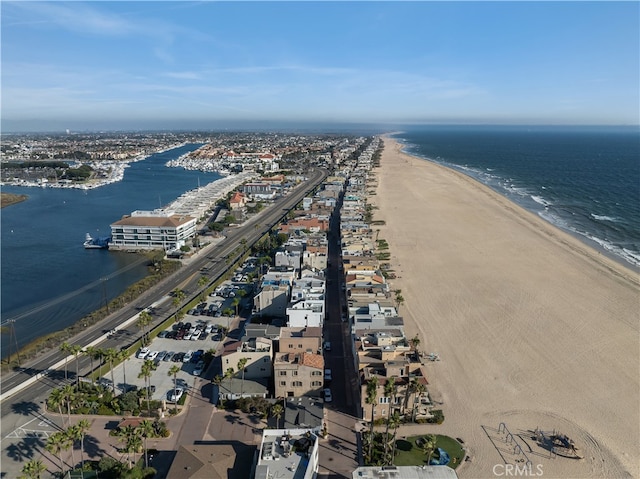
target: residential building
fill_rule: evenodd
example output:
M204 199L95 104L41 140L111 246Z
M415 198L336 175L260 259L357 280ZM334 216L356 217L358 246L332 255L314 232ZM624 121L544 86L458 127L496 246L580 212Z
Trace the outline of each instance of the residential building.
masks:
M110 225L112 240L110 244L110 249L156 249L173 250L185 245L187 240L195 235L197 218L191 216L174 214L170 211L159 210L151 211L135 211Z
M324 359L321 354L301 352L303 353L278 352L275 356L274 363L274 392L276 397L321 396L324 380Z
M319 437L317 432L313 432L309 429L300 428L300 429L264 429L255 472L254 479L269 479L273 478L286 479L314 479L317 475L319 467Z

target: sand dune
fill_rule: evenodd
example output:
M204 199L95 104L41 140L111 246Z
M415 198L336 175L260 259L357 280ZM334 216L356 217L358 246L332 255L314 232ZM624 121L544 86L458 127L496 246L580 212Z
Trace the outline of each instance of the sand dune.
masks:
M401 308L409 337L419 332L422 351L437 351L443 360L427 364L432 395L441 404L446 416L441 433L464 438L472 459L457 470L461 478L504 477L504 463L522 464L498 426L503 421L534 465L541 465L544 477L640 477L640 365L639 332L640 288L637 275L462 174L400 152L400 145L387 137L380 168L375 171L378 182L374 218L387 221L378 234L389 242L398 279L393 280L392 288L401 288L406 302ZM529 431L537 428L561 431L574 439L585 459L549 458L549 452L537 446Z

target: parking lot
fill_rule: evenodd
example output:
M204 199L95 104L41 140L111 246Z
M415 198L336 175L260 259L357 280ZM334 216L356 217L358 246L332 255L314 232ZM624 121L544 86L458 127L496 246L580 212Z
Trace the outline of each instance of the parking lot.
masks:
M218 350L225 338L223 329L228 327L230 317L222 315L222 312L231 310L235 314L234 298L238 296L245 302L250 302L249 290L251 285L234 284L226 281L214 293L188 312L182 321L159 333L147 347L144 355L138 350L124 362L115 367L113 375L118 389L122 392L127 388L134 386L138 389L146 387L144 376L138 378L145 359L153 359L157 369L152 372L150 384L155 387L150 398L157 400L167 400L174 387L174 377L169 372L173 365L180 365L180 370L176 375L176 385L188 392L197 373L204 376L205 370L198 370L198 366L203 366L200 360L207 351ZM110 385L111 381L110 371L101 380ZM242 289L245 293L237 293Z

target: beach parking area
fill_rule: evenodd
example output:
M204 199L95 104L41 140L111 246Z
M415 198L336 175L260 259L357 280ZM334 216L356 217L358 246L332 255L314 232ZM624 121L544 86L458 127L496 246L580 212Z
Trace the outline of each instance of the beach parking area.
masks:
M574 440L584 459L555 458L531 445L532 465L542 464L543 477L639 477L640 367L638 316L640 301L639 276L464 175L401 152L401 145L385 136L381 167L375 171L378 193L370 198L375 207L374 219L383 220L378 237L388 241L397 278L392 280L392 289L401 289L406 302L400 307L408 338L419 333L422 352L438 351L441 361L427 363L431 397L441 404L446 418L438 433L464 438L471 460L457 470L462 479L504 476L504 462L516 463L517 457L504 453L513 448L499 432L501 422L528 443L535 428L564 433Z

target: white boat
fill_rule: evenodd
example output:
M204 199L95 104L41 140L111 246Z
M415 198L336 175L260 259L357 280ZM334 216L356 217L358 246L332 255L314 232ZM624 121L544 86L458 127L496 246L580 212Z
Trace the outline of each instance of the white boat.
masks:
M104 249L108 248L108 244L111 238L92 238L90 234L86 233L84 245L84 249Z

